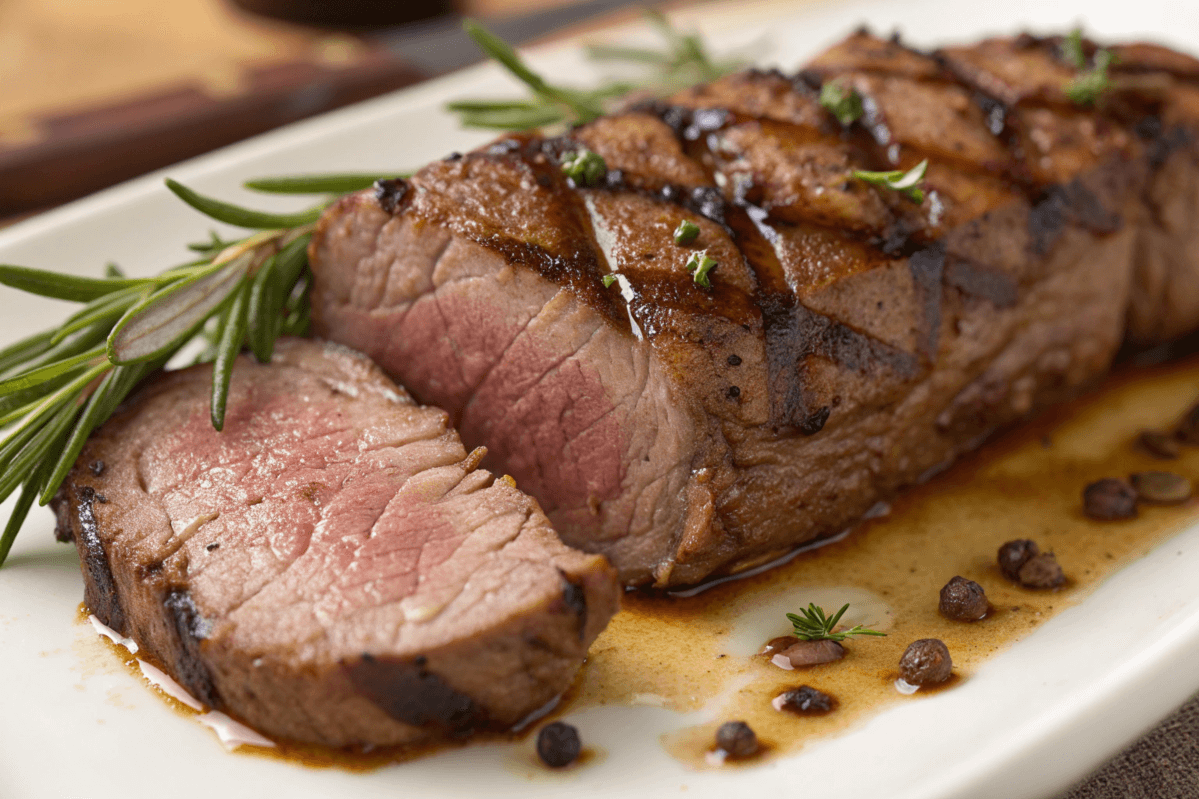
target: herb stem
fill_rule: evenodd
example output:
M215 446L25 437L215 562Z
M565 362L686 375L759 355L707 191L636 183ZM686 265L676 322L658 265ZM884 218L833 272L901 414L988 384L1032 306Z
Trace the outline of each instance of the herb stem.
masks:
M256 229L289 228L311 224L319 218L326 206L322 205L292 214L281 214L256 211L205 196L167 177L165 183L168 188L187 204L218 221L244 228Z

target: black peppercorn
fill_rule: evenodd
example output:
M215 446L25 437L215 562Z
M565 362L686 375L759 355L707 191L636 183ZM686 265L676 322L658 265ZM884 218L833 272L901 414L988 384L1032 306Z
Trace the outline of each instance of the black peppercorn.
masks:
M831 696L808 685L803 685L797 688L781 693L774 701L774 707L779 710L783 710L798 714L822 714L830 712L833 708L835 702Z
M1013 581L1019 581L1019 573L1022 566L1031 558L1039 554L1040 550L1036 543L1027 539L1017 539L1005 543L1000 547L997 557L998 565L1004 576Z
M750 726L743 721L730 721L723 724L718 728L715 738L717 747L732 757L747 757L755 753L759 747L756 735Z
M943 682L950 677L952 670L952 662L949 651L943 642L938 639L920 639L909 645L901 658L899 665L900 678L912 685L927 685Z
M1117 478L1105 478L1086 485L1083 493L1084 511L1089 518L1105 521L1134 518L1137 514L1137 492L1128 482Z
M537 752L541 760L548 766L552 768L561 768L571 764L578 758L581 750L581 743L578 731L575 727L560 721L556 721L545 726L539 732L536 743Z
M1031 558L1021 566L1018 577L1020 584L1030 588L1055 588L1065 583L1065 576L1053 553L1041 553Z
M961 621L973 621L981 619L988 613L990 607L983 588L978 583L956 575L940 590L939 611L948 618Z

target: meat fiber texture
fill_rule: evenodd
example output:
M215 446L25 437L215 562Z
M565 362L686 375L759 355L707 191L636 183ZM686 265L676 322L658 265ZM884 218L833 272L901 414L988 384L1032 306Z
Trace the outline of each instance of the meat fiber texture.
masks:
M88 608L108 626L136 640L147 654L203 703L234 716L270 737L342 747L382 747L512 725L568 688L591 642L619 607L615 572L601 557L570 550L559 541L535 500L476 466L482 452L467 453L442 411L417 405L365 358L336 345L283 339L268 366L242 356L234 367L223 433L212 429L208 408L211 366L163 374L145 387L93 436L56 499L60 537L74 539L81 555Z
M322 335L361 349L426 401L447 409L467 444L488 446L489 460L539 500L565 542L609 557L627 584L687 585L768 562L807 541L841 532L906 485L925 480L997 430L1081 392L1106 373L1121 345L1148 346L1199 328L1199 60L1153 45L1118 45L1108 87L1096 106L1077 105L1065 91L1080 73L1057 38L1010 37L926 54L861 32L832 48L795 76L751 69L590 123L558 138L521 134L343 199L326 213L311 244L315 325ZM855 177L854 170L905 170L929 160L921 202ZM819 104L820 88L831 80L860 94L865 115L845 128ZM559 161L584 146L604 157L609 172L597 186L569 184ZM717 261L708 290L694 283L685 263L700 249ZM695 243L677 246L671 234L684 219L701 228Z

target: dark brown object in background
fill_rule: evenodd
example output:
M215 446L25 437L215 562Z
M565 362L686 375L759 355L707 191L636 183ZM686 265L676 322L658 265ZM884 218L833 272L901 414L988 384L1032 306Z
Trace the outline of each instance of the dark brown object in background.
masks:
M296 60L245 70L246 90L230 98L215 99L196 87L182 87L129 102L35 121L45 135L30 145L0 149L0 216L56 205L130 178L320 112L357 102L419 81L425 76L381 49L367 49L343 67Z
M233 4L251 12L292 22L339 27L367 27L402 24L430 18L454 11L454 3L449 0L362 0L232 0Z

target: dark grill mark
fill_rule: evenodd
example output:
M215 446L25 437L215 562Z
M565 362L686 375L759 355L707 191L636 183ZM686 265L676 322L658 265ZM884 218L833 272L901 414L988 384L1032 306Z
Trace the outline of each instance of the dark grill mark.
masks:
M397 721L416 727L431 727L452 735L461 736L487 724L486 712L467 695L451 687L441 677L427 670L427 662L423 657L411 662L378 658L364 652L360 659L354 663L342 664L354 688Z
M1068 223L1075 223L1093 233L1101 235L1112 233L1119 229L1121 222L1119 215L1105 208L1098 198L1076 178L1068 184L1050 187L1039 202L1035 204L1029 214L1028 227L1034 252L1038 255L1045 255L1061 235Z
M930 362L935 360L937 353L941 323L942 280L945 263L945 246L941 241L929 247L913 254L908 259L909 270L923 311L923 338L919 345L921 351Z
M951 258L945 270L945 283L969 295L987 300L998 308L1010 308L1016 305L1018 298L1018 291L1015 282L1005 274L994 269L977 265L963 259Z

